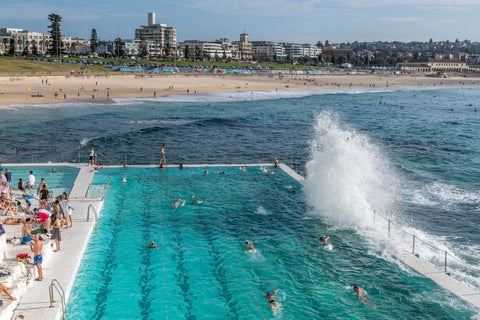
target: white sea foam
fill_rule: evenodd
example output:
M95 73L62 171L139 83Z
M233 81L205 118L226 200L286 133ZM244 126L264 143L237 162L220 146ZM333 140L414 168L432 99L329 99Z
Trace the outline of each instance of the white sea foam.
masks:
M142 101L157 102L179 102L196 103L219 102L225 102L248 101L296 98L304 97L314 95L337 94L359 94L373 92L385 92L421 90L426 90L426 88L408 87L402 87L400 88L318 88L296 89L260 90L251 90L231 92L221 92L190 94L178 94L154 98L113 98L112 100L118 103L126 104L135 103Z
M256 212L258 213L256 214L265 215L269 215L272 213L268 211L262 206L261 206L259 207L258 207Z
M399 190L400 180L380 148L374 145L368 137L341 123L337 116L326 111L317 115L315 127L315 135L311 143L311 159L306 166L308 174L305 184L305 191L307 203L311 208L309 215L322 218L335 229L351 229L358 232L366 240L368 247L382 255L402 248L408 251L412 250L412 234L417 236L415 251L421 258L442 269L444 262L444 252L448 250L450 258L449 269L455 276L466 284L480 288L480 279L472 274L480 274L480 267L470 265L460 257L455 255L457 249L477 256L480 252L471 246L460 248L445 237L441 237L430 234L416 226L412 227L408 221L403 221L400 215L395 215L395 203ZM477 193L465 193L459 188L439 183L435 183L427 188L427 194L434 194L433 200L423 192L420 201L451 202L463 201L469 203L476 203L479 197ZM388 221L378 214L374 215L374 211L388 216L392 222L390 237L387 237ZM428 245L421 241L428 241Z
M82 147L87 145L88 143L94 139L99 138L97 137L93 137L89 138L83 138L80 142L80 144Z

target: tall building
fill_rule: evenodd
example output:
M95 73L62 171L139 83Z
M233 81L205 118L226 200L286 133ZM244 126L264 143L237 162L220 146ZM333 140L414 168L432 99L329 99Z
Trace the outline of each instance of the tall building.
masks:
M248 40L248 35L247 33L244 33L240 34L240 40L241 41L234 43L238 45L239 54L239 58L242 60L252 60L252 45Z
M148 26L141 26L141 29L135 29L135 39L141 40L152 41L163 48L164 48L168 45L172 48L177 48L177 31L172 27L165 24L157 24L155 20L155 13L148 13Z

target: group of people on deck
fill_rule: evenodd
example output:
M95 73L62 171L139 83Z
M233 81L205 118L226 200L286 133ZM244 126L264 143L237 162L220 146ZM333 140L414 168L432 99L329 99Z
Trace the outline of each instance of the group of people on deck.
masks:
M35 280L40 281L43 279L43 274L42 265L43 259L42 254L43 244L42 240L53 239L56 245L54 252L60 251L61 247L61 228L71 228L73 224L72 217L73 208L70 203L66 192L54 197L43 177L37 185L33 171L29 171L28 184L26 186L20 178L17 185L18 191L22 192L22 198L24 205L21 200L15 199L11 184L11 172L7 183L2 183L2 193L0 205L4 210L0 210L0 214L21 215L20 219L12 217L1 220L4 225L22 225L22 243L29 245L34 257L34 264L37 268L38 276ZM31 210L32 200L36 198L40 206ZM35 187L37 186L35 195L31 194ZM3 173L0 173L0 181L2 178ZM8 172L8 168L4 171Z

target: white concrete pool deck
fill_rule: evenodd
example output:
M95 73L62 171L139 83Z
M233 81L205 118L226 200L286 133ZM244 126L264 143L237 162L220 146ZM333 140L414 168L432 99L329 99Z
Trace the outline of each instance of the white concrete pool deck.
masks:
M89 238L94 229L95 219L91 217L90 222L86 222L88 207L92 203L99 213L104 201L96 199L86 199L86 195L94 174L91 167L86 167L85 164L79 165L72 164L68 166L80 168L80 170L70 194L70 200L71 204L74 209L73 216L73 228L63 229L61 245L61 251L50 255L48 261L43 260L45 265L43 269L44 277L44 281L35 281L20 298L17 307L14 312L13 319L19 319L21 315L25 320L43 320L62 319L60 296L54 289L54 294L55 300L54 307L50 308L49 289L49 285L54 278L59 282L65 291L65 297L67 302L73 286L77 272L87 246ZM48 166L65 166L65 164L48 164ZM28 164L28 166L37 166L37 164Z
M56 301L53 308L49 308L50 304L48 289L50 282L54 279L58 280L65 290L66 305L67 304L75 279L76 275L91 235L94 229L94 220L86 221L88 207L92 202L99 213L103 204L103 199L87 199L86 195L94 174L91 167L87 167L83 164L64 164L51 163L47 164L8 164L8 166L69 166L79 168L80 170L71 192L70 197L72 205L75 209L74 214L74 227L70 229L63 229L61 246L62 250L58 253L52 254L44 269L44 280L40 282L34 282L20 298L12 319L21 315L28 320L44 320L61 319L60 298L56 291L54 295ZM404 251L392 253L402 262L420 274L431 279L442 287L455 294L480 309L480 293L468 287L412 254ZM300 184L304 184L305 178L284 164L280 164L280 168ZM200 165L186 165L183 167L237 167L244 164L202 164ZM249 164L245 166L264 166L272 164ZM153 168L158 166L136 166L131 167ZM118 168L123 166L105 166Z

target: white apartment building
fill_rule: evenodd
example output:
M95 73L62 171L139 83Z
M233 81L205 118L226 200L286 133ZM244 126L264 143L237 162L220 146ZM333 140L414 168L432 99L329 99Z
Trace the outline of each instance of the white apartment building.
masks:
M172 48L177 48L177 31L172 27L170 27L165 24L156 24L155 17L155 13L148 13L148 25L135 30L135 39L140 40L152 41L159 44L162 48L168 45Z
M263 61L285 60L286 56L285 49L281 44L275 42L267 41L252 41L252 45L253 59Z

